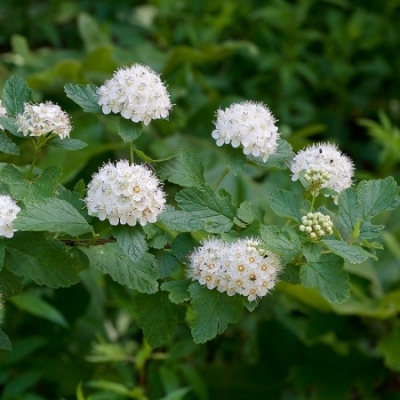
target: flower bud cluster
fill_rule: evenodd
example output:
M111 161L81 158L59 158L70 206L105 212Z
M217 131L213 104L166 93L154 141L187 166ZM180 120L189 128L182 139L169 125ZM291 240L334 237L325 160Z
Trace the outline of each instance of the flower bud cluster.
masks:
M158 119L167 117L172 106L166 88L159 75L149 67L137 63L128 68L122 68L116 71L111 79L107 81L98 89L99 103L104 114L115 113L120 113L123 118L130 119L134 122L139 122L143 121L145 125L148 125L152 119Z
M269 156L277 151L279 135L277 126L275 124L276 121L265 104L248 101L245 102L232 104L230 107L224 110L218 110L216 114L217 118L215 122L216 129L212 132L212 136L216 141L217 146L221 146L224 144L231 144L235 148L243 145L243 151L245 155L252 155L256 157L261 157L265 163Z
M328 143L319 143L310 146L296 154L292 161L291 167L290 168L293 174L291 179L295 181L299 179L299 175L302 170L316 169L320 171L326 171L331 177L320 186L324 188L329 188L339 193L343 190L351 186L354 172L354 165L351 159L345 155L338 149L336 145ZM334 199L336 204L339 197L335 195Z
M323 214L319 212L314 213L310 212L305 216L303 216L301 220L302 224L299 227L300 231L308 233L308 234L312 240L316 240L326 235L331 235L333 232L333 224L329 216Z
M12 228L12 222L16 219L17 215L21 209L12 198L8 195L0 195L0 237L3 236L9 238L13 237L14 233L16 230Z
M7 114L7 110L3 107L2 102L0 99L0 116L6 116ZM0 123L0 130L4 130L3 126Z
M208 289L212 289L216 288L219 292L225 292L230 296L237 294L243 295L250 301L256 300L259 297L265 296L274 286L277 280L279 272L281 268L280 261L277 255L262 248L262 242L257 239L243 239L230 243L224 241L219 239L210 239L205 242L191 254L188 275L192 280L197 280L201 285L206 285Z
M24 106L24 113L16 115L16 122L18 126L18 132L22 132L24 136L40 136L52 133L57 135L62 139L69 137L72 128L69 115L65 112L57 105L49 101L37 104L25 103Z
M317 195L322 186L331 179L331 174L328 172L324 170L317 168L310 168L312 169L308 169L304 175L304 179L309 183L310 187L310 191L315 195Z
M157 217L165 207L165 194L160 187L160 182L156 176L149 169L142 165L130 165L127 160L120 160L114 165L111 163L106 164L100 169L98 173L94 174L92 180L88 185L87 195L85 199L89 214L96 216L101 220L108 219L111 225L126 224L133 226L138 222L143 226L149 222L154 223Z

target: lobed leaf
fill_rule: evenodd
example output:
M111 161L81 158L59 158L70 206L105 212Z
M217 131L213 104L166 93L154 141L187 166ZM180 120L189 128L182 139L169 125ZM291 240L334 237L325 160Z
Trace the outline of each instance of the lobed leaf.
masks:
M49 198L44 201L25 204L25 209L21 210L13 224L15 228L21 231L48 231L56 233L62 233L73 236L78 236L93 231L93 228L89 225L85 219L72 205L65 201L57 198Z
M202 221L202 228L208 232L213 233L218 233L227 232L233 225L233 219L235 216L235 209L231 202L230 198L226 197L222 198L216 195L211 187L207 184L203 184L195 188L185 188L178 192L175 198L181 209L190 213L192 219L198 221Z
M23 278L12 273L7 268L3 268L0 272L0 290L4 298L15 296L22 292L23 285Z
M10 340L8 336L0 329L0 350L6 350L11 351L12 349L11 341Z
M117 130L118 128L118 133L125 143L126 142L132 142L139 138L141 135L143 131L142 126L140 123L135 123L122 117L120 117L118 121Z
M184 187L197 187L205 182L203 177L204 169L202 162L186 151L182 151L169 160L161 162L155 166L157 174L160 178Z
M343 303L348 298L350 290L350 286L348 273L343 270L343 259L334 254L323 254L317 262L310 262L307 264L300 267L300 278L301 282L306 288L315 287L325 299L332 303Z
M102 113L101 107L98 102L99 101L99 97L97 93L97 88L95 85L91 84L86 85L69 83L64 86L64 89L67 96L69 98L79 105L83 110L84 112L93 113Z
M185 308L171 302L166 293L162 291L158 291L157 293L151 294L140 294L134 298L134 309L137 315L137 321L143 332L150 346L154 348L158 347L166 342L175 331L179 322L183 320L185 316Z
M234 296L230 297L225 293L221 293L216 290L210 290L195 282L189 286L189 291L191 298L191 302L195 316L190 322L193 339L195 343L203 343L214 338L218 334L222 334L227 328L230 323L237 323L242 315L244 306L240 296Z
M0 132L0 152L13 155L20 155L20 152L18 147L12 140L7 137L4 133Z
M255 220L261 222L259 223L263 223L264 217L265 212L263 208L257 205L255 205L246 200L242 204L241 202L240 206L238 210L237 217L248 224L252 223Z
M143 293L152 293L156 292L158 287L157 278L157 268L154 256L148 253L144 253L142 257L135 263L129 256L128 257L117 243L109 243L101 246L94 246L90 249L82 248L90 260L91 265L102 272L110 275L113 280L130 288L135 289Z
M322 240L321 242L325 244L332 252L338 255L353 264L363 263L367 258L375 258L374 255L365 250L357 245L352 245L347 243L343 241L335 240Z
M44 171L34 178L29 180L23 176L23 175L14 165L6 165L0 172L0 177L2 181L8 185L13 198L25 202L31 202L44 200L49 197L55 197L57 193L58 179L62 173L61 168L57 165L51 166L45 169Z
M140 228L136 226L132 227L124 225L119 225L112 228L113 235L116 239L118 244L125 254L129 257L135 262L139 261L144 254L148 249L144 234Z
M246 165L247 161L246 155L244 155L242 148L234 148L231 146L224 146L223 150L223 154L224 160L230 172L231 172L236 176L240 175L243 171Z
M158 216L158 220L165 225L169 229L173 231L182 232L190 232L202 229L203 225L203 222L193 217L190 212L182 211L174 209L173 207L168 205L164 211Z
M299 195L292 193L286 190L279 189L275 189L270 192L269 196L270 200L270 206L273 211L279 216L283 217L288 218L297 222L301 221L302 216L304 216L310 208L308 202L304 201Z
M7 109L8 113L14 116L18 114L23 113L24 109L24 103L32 101L33 95L32 90L28 86L24 79L18 76L11 76L6 82L3 91L2 102L4 107Z
M173 273L178 270L179 266L179 263L176 257L169 251L161 251L156 255L158 268L158 277L162 279L168 277Z
M78 270L73 257L68 253L65 245L61 242L55 239L49 238L46 233L38 232L33 233L27 232L16 232L13 237L7 241L5 260L5 265L10 272L21 277L27 275L31 277L37 284L48 286L52 288L67 287L79 282Z
M161 290L169 292L169 298L173 303L180 304L190 299L190 295L188 289L191 282L190 278L177 281L171 281L165 282L161 284Z

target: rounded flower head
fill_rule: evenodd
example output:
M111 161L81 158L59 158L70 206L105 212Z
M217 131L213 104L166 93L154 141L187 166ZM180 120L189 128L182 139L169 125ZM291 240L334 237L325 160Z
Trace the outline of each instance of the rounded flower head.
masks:
M245 102L232 104L230 107L224 110L218 110L216 114L217 118L215 122L216 129L212 132L212 136L216 141L217 146L221 146L224 144L230 144L235 148L242 146L245 155L251 155L255 157L261 157L265 163L269 156L277 151L279 135L278 130L275 124L276 121L265 104L248 101Z
M310 212L301 218L302 223L299 227L299 230L307 233L312 240L317 240L321 238L326 235L331 235L333 232L333 224L329 215L325 215L320 212L316 212L314 213Z
M2 102L0 99L0 116L6 116L7 114L7 110L3 107ZM3 126L0 123L0 130L4 130Z
M87 195L85 199L89 214L96 216L101 220L108 219L111 225L126 224L133 226L138 222L143 226L149 222L154 223L157 217L165 207L165 194L160 187L160 181L149 169L142 165L130 165L127 160L120 160L115 165L111 163L106 164L94 175L92 180L88 186Z
M62 139L68 137L72 128L70 121L69 115L65 112L57 105L49 101L37 104L25 103L24 106L24 113L16 115L16 122L18 126L18 131L23 133L24 136L42 136L50 133L57 134Z
M167 117L172 106L165 86L161 80L159 75L149 67L137 63L128 68L122 68L116 71L111 79L107 81L98 89L99 101L104 114L115 113L119 113L125 118L137 122L143 121L145 125L148 125L152 119L158 119Z
M290 168L293 174L292 180L297 180L301 171L305 170L307 175L312 179L310 183L315 182L315 176L320 177L319 184L320 188L329 188L339 193L343 190L351 186L354 173L354 165L351 159L340 151L335 144L328 143L320 143L309 146L305 149L298 152L293 159ZM335 196L336 203L338 196Z
M17 229L12 229L12 222L16 219L17 215L21 209L12 198L8 195L0 195L0 237L5 237L9 238L13 237L14 233Z
M257 239L242 239L231 243L227 243L222 240L216 239L212 239L206 241L191 254L188 275L192 280L197 280L201 285L206 285L208 289L216 289L221 292L225 292L229 295L239 294L245 296L250 301L256 300L257 298L265 296L274 286L277 280L281 268L279 257L259 246L263 243Z

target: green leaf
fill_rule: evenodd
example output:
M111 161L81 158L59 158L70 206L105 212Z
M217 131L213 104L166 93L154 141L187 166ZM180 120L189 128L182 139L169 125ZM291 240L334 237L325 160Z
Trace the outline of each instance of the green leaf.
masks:
M67 96L69 98L79 105L82 108L84 112L93 113L102 113L101 107L98 103L99 99L97 92L97 88L95 85L91 84L86 85L69 83L64 86L64 89Z
M50 198L44 201L32 203L26 203L26 208L18 213L16 220L13 222L13 226L20 231L48 231L56 233L62 233L73 236L79 236L94 230L72 205L65 201L57 198Z
M305 242L303 245L303 253L306 258L309 262L313 262L318 261L321 255L323 250L325 249L323 245L321 243L317 242Z
M154 294L141 294L135 297L133 305L137 316L137 321L139 325L143 330L144 335L151 347L158 347L166 342L175 331L179 322L183 320L185 316L185 308L175 304L170 301L167 294L163 291L159 291Z
M87 50L92 51L99 47L105 46L110 44L110 41L107 35L103 31L98 24L97 20L89 15L85 13L80 13L78 16L78 27L79 33L84 43Z
M202 229L203 225L202 221L194 218L190 212L182 211L174 209L172 206L167 205L166 209L158 216L158 220L162 223L169 229L172 231L183 232L190 232Z
M0 152L13 155L20 155L20 152L18 147L12 140L7 137L4 133L0 132Z
M129 257L135 262L139 261L144 254L148 249L144 234L140 228L136 226L132 227L124 225L119 225L112 228L113 235L116 239L118 244L125 254Z
M301 249L301 243L296 233L292 230L284 228L280 231L276 226L270 226L260 225L260 235L264 242L262 246L280 256L283 265L285 265L292 260L300 253Z
M118 121L117 130L118 128L118 133L125 143L126 142L133 142L140 137L143 131L142 124L140 123L135 123L130 120L125 119L121 116Z
M283 217L288 218L297 222L300 222L302 217L306 214L309 209L309 202L306 203L299 195L290 192L286 190L279 189L275 189L270 192L269 196L270 198L270 206L275 213L279 216Z
M24 109L24 103L32 101L33 96L32 91L28 86L26 82L21 77L17 76L11 76L6 82L3 91L3 95L2 100L3 106L7 109L8 113L14 116L17 114L23 113Z
M397 320L394 325L393 330L384 338L378 343L377 349L380 351L384 358L385 365L391 370L396 372L400 372L400 345L399 347L400 339L400 324Z
M159 400L181 400L185 398L186 394L190 392L192 389L189 387L183 387L174 390L166 395Z
M299 275L300 271L299 267L292 264L289 264L284 267L282 274L280 275L280 279L290 283L290 284L297 285L301 283L300 277Z
M357 188L349 188L341 192L338 202L339 210L339 217L341 222L348 230L348 240L353 234L353 232L360 232L357 238L359 241L372 239L378 236L383 226L375 226L370 223L370 218L384 211L389 211L395 209L400 202L398 185L392 177L390 177L380 180L361 181Z
M292 149L291 145L286 141L281 138L278 142L278 147L276 152L268 157L267 161L264 163L261 158L256 158L252 156L248 156L246 157L256 164L265 168L271 168L284 169L288 168L288 166L294 155Z
M25 137L22 132L18 132L18 127L16 124L16 118L3 116L0 116L0 125L3 126L4 130L6 130L15 136L24 138Z
M176 281L171 281L165 282L161 284L161 290L169 292L169 298L173 303L180 304L190 299L190 295L188 291L188 288L191 282L191 279L186 279L182 280Z
M26 292L14 297L10 300L16 307L31 314L48 320L65 328L68 327L68 323L62 314L58 310L35 294L31 292Z
M177 259L171 252L167 251L160 251L162 252L158 252L156 256L157 260L158 268L158 277L162 279L168 277L173 273L179 268L179 263Z
M263 223L264 219L265 210L261 207L257 205L255 205L246 200L242 203L240 205L237 215L240 219L248 224L252 223L255 220L261 222L259 223Z
M348 298L350 290L350 286L348 273L343 270L343 259L334 254L323 254L319 261L309 263L300 267L300 278L303 285L308 288L311 287L315 287L325 299L332 303L343 303Z
M161 179L170 181L171 182L184 187L196 187L205 182L203 177L204 169L202 162L189 153L184 151L182 151L169 160L161 162L155 166L157 174Z
M1 236L0 238L0 271L2 270L4 262L5 252L5 245L4 240Z
M15 275L6 268L3 268L0 272L0 290L4 298L15 296L21 293L24 285L23 280L20 276Z
M72 256L68 254L66 246L58 240L47 237L46 233L38 232L33 233L27 232L16 232L13 237L7 241L5 261L5 266L14 274L20 276L29 275L38 285L46 285L52 288L67 287L79 282L78 270L76 265Z
M10 340L8 336L0 329L0 350L4 350L11 351L12 349L11 341Z
M225 293L221 293L216 290L210 290L202 286L196 282L189 286L189 290L191 297L191 302L193 306L193 311L196 317L190 323L193 339L195 343L203 343L214 338L218 334L222 334L227 328L230 323L237 323L242 315L244 306L240 296L234 296L230 297Z
M158 287L157 278L157 268L154 256L148 253L144 253L141 259L135 262L128 256L124 252L117 243L109 243L101 246L94 246L89 249L83 249L89 258L92 266L104 273L109 274L113 280L130 288L135 289L143 293L152 293L156 292Z
M70 139L66 138L64 139L58 138L54 138L47 142L48 145L60 148L67 150L74 151L82 149L86 147L87 147L87 143L83 141L76 139Z
M18 169L12 165L6 165L0 172L1 180L8 185L13 198L25 202L41 201L49 197L55 197L57 193L58 179L62 173L61 168L57 165L51 166L45 169L44 171L34 178L30 180L26 179Z
M243 171L247 163L247 159L243 152L242 148L234 148L231 146L224 146L223 151L224 160L230 172L231 172L236 176L240 175Z
M357 245L352 245L342 241L334 240L322 240L321 242L325 244L332 252L338 255L353 264L363 263L367 258L374 258L374 255L368 252L359 246Z
M191 219L203 222L203 229L212 233L218 233L227 232L233 225L233 219L235 216L235 209L230 199L226 197L222 198L216 195L211 187L207 184L203 184L196 188L185 188L178 192L175 198L180 208L185 211L191 213Z
M194 248L198 246L198 243L190 234L186 233L181 233L175 237L171 245L172 254L180 261L185 263L186 259L193 250Z

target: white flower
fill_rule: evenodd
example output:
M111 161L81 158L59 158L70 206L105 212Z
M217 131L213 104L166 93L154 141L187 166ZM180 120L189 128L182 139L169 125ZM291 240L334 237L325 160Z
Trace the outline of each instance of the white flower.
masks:
M129 67L120 69L116 71L111 79L107 81L99 88L97 92L99 96L99 105L101 105L104 114L115 113L119 113L125 118L137 122L143 121L146 126L153 119L167 118L172 107L167 90L159 75L153 71L150 67L136 63Z
M17 215L21 209L12 198L8 195L0 195L0 237L3 236L9 238L13 237L14 233L16 230L12 228L12 222L16 219Z
M101 220L108 219L111 225L126 224L133 226L138 222L143 226L149 222L152 223L156 222L157 217L165 207L165 194L160 187L160 181L149 169L142 165L130 165L127 160L120 160L114 165L111 163L106 164L94 175L92 180L88 186L87 195L85 199L89 214L97 216Z
M301 218L302 223L299 227L300 231L308 233L311 239L314 240L319 239L326 235L331 235L333 232L333 223L329 215L325 215L320 212L316 212L314 213L310 212Z
M6 116L7 114L7 110L2 106L2 102L0 99L0 116ZM0 123L0 130L4 130L3 126Z
M235 148L242 146L245 155L251 155L255 157L261 157L265 163L269 156L277 151L279 135L275 119L265 104L248 101L240 103L235 103L225 110L218 110L216 114L217 118L215 122L216 129L212 132L212 136L216 141L217 146L221 146L224 144L230 144Z
M257 298L265 296L274 286L277 280L280 269L280 259L274 254L261 248L262 241L255 239L242 239L231 243L227 243L219 239L212 239L206 241L190 255L190 264L187 276L193 280L197 280L201 285L206 285L208 289L216 289L221 292L225 292L230 296L237 294L243 295L250 301L256 300Z
M318 143L308 147L304 150L299 151L294 157L290 168L293 174L291 179L295 181L299 179L299 175L302 170L317 170L320 172L324 172L329 174L329 179L324 179L321 185L322 188L329 188L339 193L343 190L351 186L354 173L354 165L351 159L340 151L335 144L328 143ZM334 199L336 203L339 196L334 196Z
M22 132L24 136L40 136L52 133L57 135L62 139L68 137L72 128L69 115L65 112L57 105L49 101L37 104L25 103L24 106L24 113L16 115L16 122L18 126L18 132Z

